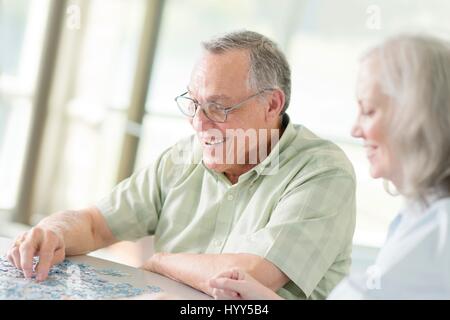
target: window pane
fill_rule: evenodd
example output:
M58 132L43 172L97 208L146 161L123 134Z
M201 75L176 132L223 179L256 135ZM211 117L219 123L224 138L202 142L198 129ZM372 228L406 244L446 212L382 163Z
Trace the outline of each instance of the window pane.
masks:
M21 98L11 98L10 100L0 101L0 209L11 209L15 207L20 179L20 175L24 158L24 151L26 147L26 143L28 138L28 131L31 115L31 104L29 99Z
M97 119L93 118L89 119L84 115L76 112L75 109L81 109L80 105L71 104L68 111L68 120L65 125L64 140L64 147L60 149L56 164L53 169L49 184L53 194L45 196L46 202L39 207L39 211L47 214L65 208L73 208L84 207L99 199L103 192L112 188L115 183L119 152L126 120L125 114L121 112L110 112ZM96 105L88 105L94 109Z
M49 1L13 0L1 0L0 5L0 42L1 46L0 53L0 209L11 209L15 206L23 161L30 126L32 101L35 89L38 66L41 54L45 29L49 6Z
M100 101L107 106L124 110L128 106L131 87L134 74L138 47L142 28L145 0L133 0L129 1L117 0L90 0L87 12L87 20L81 52L81 56L78 66L78 74L75 89L75 96L91 101Z
M88 0L80 4L81 26L79 30L72 30L68 37L76 37L74 59L63 64L65 72L73 72L60 87L69 93L60 106L53 106L54 112L51 116L59 122L52 137L57 136L53 153L47 155L46 167L41 179L43 186L41 190L55 190L50 196L42 191L37 203L38 211L44 215L65 208L80 207L91 204L109 191L116 183L117 172L126 124L127 114L143 24L146 0Z
M26 20L30 7L30 1L16 1L10 0L6 2L2 0L0 4L0 39L3 49L3 45L8 44L9 50L2 50L1 59L1 71L3 75L8 74L18 74L20 53L22 52L23 42L25 34Z
M355 115L356 108L354 95L359 58L367 49L390 35L402 32L425 32L450 37L450 25L448 17L450 10L450 2L443 0L421 1L351 0L345 2L345 7L338 1L307 1L303 10L299 13L295 30L289 41L288 57L291 63L293 84L292 103L289 112L293 119L306 125L322 136L348 141L350 128ZM380 30L368 28L369 15L366 10L372 7L378 8L380 20Z
M144 119L143 130L141 137L136 163L136 170L144 167L156 160L157 157L166 149L181 139L185 138L192 134L193 134L192 128L186 119L161 115L146 115ZM162 133L164 134L162 139Z

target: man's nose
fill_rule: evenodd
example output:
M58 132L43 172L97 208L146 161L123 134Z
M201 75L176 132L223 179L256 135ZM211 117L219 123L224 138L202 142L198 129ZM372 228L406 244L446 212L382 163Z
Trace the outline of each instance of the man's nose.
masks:
M194 116L192 119L192 125L194 129L195 130L199 132L203 131L208 128L212 127L212 121L206 117L204 110L200 107L198 107Z

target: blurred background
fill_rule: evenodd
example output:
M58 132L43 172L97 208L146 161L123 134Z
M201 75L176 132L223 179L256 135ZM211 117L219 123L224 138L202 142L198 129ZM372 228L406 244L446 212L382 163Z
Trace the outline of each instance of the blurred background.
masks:
M288 112L294 122L302 124L321 136L337 143L346 153L354 165L358 180L357 201L357 225L354 240L354 270L370 263L386 235L388 224L402 204L400 198L390 196L384 191L381 181L371 179L361 142L350 137L350 129L356 114L354 91L359 58L366 49L389 35L400 32L425 32L448 38L450 34L450 2L445 0L226 0L0 0L0 236L13 237L50 213L66 209L77 209L91 204L110 191L113 186L136 170L151 163L161 151L193 131L178 111L173 98L184 91L200 49L199 42L217 34L240 29L253 30L267 35L279 44L291 64L293 85L291 103ZM134 243L121 243L96 254L124 263L136 266L152 253L150 238Z

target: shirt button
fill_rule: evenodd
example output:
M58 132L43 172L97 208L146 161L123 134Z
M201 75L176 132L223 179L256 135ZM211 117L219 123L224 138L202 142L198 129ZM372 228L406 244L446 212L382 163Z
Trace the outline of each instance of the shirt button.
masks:
M230 202L231 201L234 199L234 196L230 194L230 195L227 196L227 198Z
M213 245L217 247L221 246L222 242L219 240L214 240L213 243Z

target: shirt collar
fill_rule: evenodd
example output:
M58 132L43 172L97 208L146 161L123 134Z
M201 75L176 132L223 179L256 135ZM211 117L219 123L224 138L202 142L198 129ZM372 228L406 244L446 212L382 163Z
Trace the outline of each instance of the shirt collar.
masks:
M284 113L282 120L282 127L284 130L278 142L272 149L268 156L260 163L251 170L256 172L258 177L260 174L269 175L275 174L279 167L280 161L280 156L287 147L289 146L296 135L296 131L288 115Z
M281 136L276 144L266 158L261 162L253 168L239 177L239 182L249 179L256 181L257 178L262 175L271 175L276 174L280 164L280 157L283 152L290 144L296 135L296 131L288 115L284 113L282 120L282 127L284 130Z

